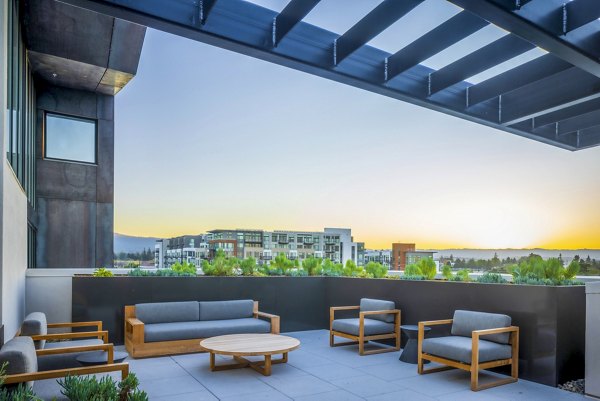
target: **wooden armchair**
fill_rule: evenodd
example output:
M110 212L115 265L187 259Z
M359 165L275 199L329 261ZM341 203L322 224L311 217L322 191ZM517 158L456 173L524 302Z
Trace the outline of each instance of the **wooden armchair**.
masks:
M471 391L477 391L518 381L519 328L510 324L510 316L478 312L462 311L456 311L453 319L418 322L418 374L426 374L456 368L471 372ZM479 385L479 371L506 365L511 365L511 377L494 381L483 385ZM425 326L452 324L451 336L425 339ZM440 367L425 369L423 364L426 360L445 365ZM489 328L490 325L499 327Z
M76 375L85 375L120 371L123 380L129 375L129 367L128 363L114 363L114 349L113 344L102 344L60 348L44 349L40 349L36 350L32 338L25 336L20 336L14 338L6 343L0 351L0 364L7 362L7 374L5 378L5 385L32 382L36 380L43 380ZM87 352L89 351L103 351L107 352L107 363L98 365L81 367L69 367L44 371L37 370L37 363L36 359L42 356Z
M359 344L359 355L366 355L400 350L400 329L401 311L395 308L394 303L389 301L382 301L363 298L358 306L346 306L330 307L330 347ZM386 339L395 339L395 346L392 348L385 348L368 351L363 350L365 342ZM359 318L347 319L335 319L335 311L359 310ZM342 337L353 341L348 341L335 344L335 336Z

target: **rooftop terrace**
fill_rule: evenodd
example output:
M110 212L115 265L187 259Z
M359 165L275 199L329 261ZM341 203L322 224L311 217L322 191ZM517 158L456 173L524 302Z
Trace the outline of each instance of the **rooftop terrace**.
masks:
M330 348L328 342L328 331L323 330L283 333L298 338L301 342L301 348L290 353L288 364L274 365L272 376L265 377L250 369L211 372L209 368L209 357L207 353L140 359L127 358L132 370L141 381L140 388L147 392L151 401L260 400L407 400L414 401L485 400L490 401L513 400L551 400L556 401L585 400L584 396L524 380L476 393L469 390L470 377L468 372L454 370L422 376L417 375L417 366L398 361L399 353L394 352L364 356L358 356L357 346ZM54 379L35 383L36 393L45 400L50 400L60 394L60 387ZM482 384L493 375L482 371L480 376Z

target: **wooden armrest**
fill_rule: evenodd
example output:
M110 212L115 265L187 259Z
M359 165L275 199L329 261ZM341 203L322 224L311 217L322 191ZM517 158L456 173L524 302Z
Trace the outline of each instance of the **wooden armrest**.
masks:
M330 307L330 311L347 310L356 310L360 309L360 306L337 306L335 307Z
M56 355L70 353L75 353L93 351L103 351L107 352L107 363L111 364L114 363L114 346L111 342L107 344L102 344L70 347L54 348L36 350L36 355L39 356L52 355Z
M55 323L51 323L47 324L48 329L49 328L65 328L86 327L97 327L97 331L101 331L102 329L103 322L101 321L88 321L86 322L69 322Z
M366 315L386 314L399 314L400 312L400 310L396 309L392 309L394 310L389 310L369 311L364 311L360 312L359 316L363 317Z
M274 318L279 317L278 315L270 314L265 312L259 311L256 314L257 317L262 317L270 319Z
M126 321L129 325L134 326L144 325L144 323L138 319L136 318L128 318Z
M453 319L443 319L445 320L426 321L418 322L418 325L419 327L423 326L423 327L427 326L440 325L447 324L451 324L453 323Z
M58 333L54 334L38 335L30 336L34 341L45 340L54 340L69 339L84 338L95 337L103 340L104 343L108 343L108 331L91 331L87 332L80 332Z
M280 332L280 316L259 311L255 311L255 316L258 318L262 317L263 318L270 319L271 327L271 333L274 334L279 334Z
M129 364L125 362L123 363L119 363L105 364L92 366L53 370L38 372L18 374L11 375L7 375L5 379L5 384L10 384L21 383L31 381L51 379L77 375L85 375L118 371L122 371L122 379L124 379L128 376L129 370Z
M494 334L503 333L514 332L518 332L519 330L520 329L516 326L510 326L508 327L496 328L490 329L476 330L472 331L472 337L476 337Z

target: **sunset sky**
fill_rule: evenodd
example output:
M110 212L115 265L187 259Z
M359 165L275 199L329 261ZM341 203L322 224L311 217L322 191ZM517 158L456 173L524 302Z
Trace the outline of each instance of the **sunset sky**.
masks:
M115 173L115 231L123 234L162 237L198 233L217 228L243 228L321 230L325 227L352 227L355 240L366 242L367 248L389 248L394 241L416 242L419 248L531 248L600 248L600 147L571 152L256 59L153 30L148 30L137 76L116 98ZM392 53L460 10L443 1L429 0L402 25L396 24L371 43ZM342 0L350 12L340 15L333 10L341 0L325 0L306 19L336 32L343 32L380 1L376 0ZM437 69L506 33L490 26L424 64ZM501 67L505 69L543 54L538 49ZM279 11L286 3L278 0L254 1ZM436 12L438 20L424 19L425 12ZM473 78L473 83L484 79L495 71ZM408 37L396 34L401 29L411 33Z

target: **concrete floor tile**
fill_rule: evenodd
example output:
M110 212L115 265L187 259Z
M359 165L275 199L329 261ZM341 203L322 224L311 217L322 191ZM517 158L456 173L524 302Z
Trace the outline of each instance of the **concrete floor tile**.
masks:
M384 394L398 391L402 389L402 387L370 375L364 375L362 376L354 377L337 380L330 382L338 387L364 398L381 394Z

